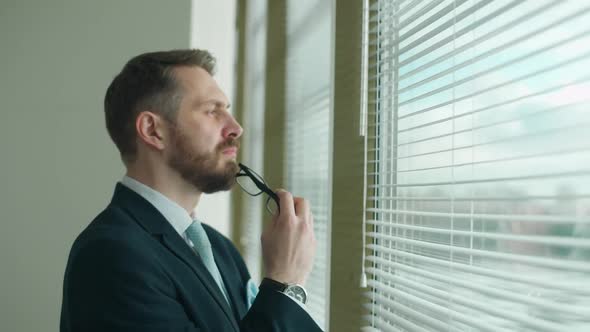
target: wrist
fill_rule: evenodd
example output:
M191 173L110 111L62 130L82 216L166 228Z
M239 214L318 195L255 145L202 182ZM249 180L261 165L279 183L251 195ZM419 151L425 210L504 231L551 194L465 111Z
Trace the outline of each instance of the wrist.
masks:
M295 283L284 283L268 277L265 277L262 281L260 288L262 289L267 288L284 294L295 300L305 304L308 296L307 292L303 286Z
M306 281L299 278L294 278L290 276L284 274L276 273L269 273L264 276L264 278L266 278L271 279L278 282L285 284L293 284L304 285Z

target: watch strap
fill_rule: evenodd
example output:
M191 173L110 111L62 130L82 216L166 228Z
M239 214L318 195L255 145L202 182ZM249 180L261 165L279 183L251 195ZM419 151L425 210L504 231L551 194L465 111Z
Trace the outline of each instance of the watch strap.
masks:
M307 300L307 294L305 290L302 286L295 284L288 284L280 282L270 278L264 278L261 283L260 288L266 288L282 293L296 301L305 304ZM298 292L301 295L297 295Z
M280 292L284 292L288 286L289 285L269 278L264 278L261 283L260 288L267 288Z

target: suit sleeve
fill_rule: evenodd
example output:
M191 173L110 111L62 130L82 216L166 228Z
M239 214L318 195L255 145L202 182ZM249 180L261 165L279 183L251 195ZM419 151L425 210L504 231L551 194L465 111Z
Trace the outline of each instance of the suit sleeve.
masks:
M294 331L318 332L322 331L305 309L293 299L286 295L264 287L260 287L257 295L252 305L240 323L241 331L258 331L256 332L275 331L287 332ZM238 267L244 284L243 288L246 289L250 276L244 261L238 251L229 239L224 238L224 244L229 250L233 259Z
M283 294L270 289L261 288L252 306L240 324L241 331L301 331L318 332L322 331L308 313L290 298Z

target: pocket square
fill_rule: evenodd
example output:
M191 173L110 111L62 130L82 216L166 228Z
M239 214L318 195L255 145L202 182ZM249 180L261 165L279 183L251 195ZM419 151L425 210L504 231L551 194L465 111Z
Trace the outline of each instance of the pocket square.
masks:
M252 279L249 279L246 286L246 301L248 310L249 310L253 303L257 295L259 290L257 285L256 285Z

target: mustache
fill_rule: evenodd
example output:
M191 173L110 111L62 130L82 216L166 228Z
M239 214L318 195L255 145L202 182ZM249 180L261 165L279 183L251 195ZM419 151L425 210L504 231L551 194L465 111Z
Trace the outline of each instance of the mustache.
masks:
M219 145L218 150L221 151L227 148L234 147L238 149L240 148L240 142L237 140L232 138L226 141Z

